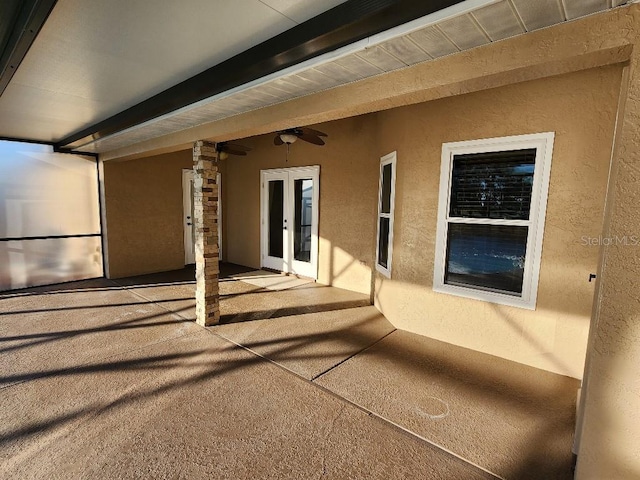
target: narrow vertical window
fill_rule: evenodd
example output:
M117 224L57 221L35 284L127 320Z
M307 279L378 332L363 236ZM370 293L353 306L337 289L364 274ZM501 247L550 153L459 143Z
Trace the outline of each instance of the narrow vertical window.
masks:
M393 152L381 158L380 167L379 196L377 225L378 229L376 259L376 269L389 278L391 277L393 234L394 203L395 191L396 161L396 152Z
M434 290L446 293L531 309L535 308L553 140L553 133L501 138L443 144L436 256L434 264Z

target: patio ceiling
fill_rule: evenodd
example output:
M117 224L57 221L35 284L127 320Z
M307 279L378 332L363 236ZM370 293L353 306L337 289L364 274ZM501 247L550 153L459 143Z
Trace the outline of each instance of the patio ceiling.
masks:
M625 0L479 0L427 2L343 0L318 0L311 3L303 0L249 0L217 3L213 12L209 0L165 1L160 9L155 2L120 0L101 1L59 0L0 98L0 137L51 142L58 147L102 153L296 98L445 56L624 4ZM231 70L231 78L215 81ZM423 2L431 6L408 7Z

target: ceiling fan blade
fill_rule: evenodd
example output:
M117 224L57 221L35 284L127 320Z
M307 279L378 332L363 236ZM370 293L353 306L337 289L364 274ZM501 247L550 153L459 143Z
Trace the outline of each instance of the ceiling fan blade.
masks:
M302 132L303 135L313 135L321 137L325 136L324 137L328 136L326 133L316 130L306 127L302 127L298 129Z
M252 150L252 148L240 144L234 143L226 143L224 147L229 148L238 151L248 152Z
M284 144L284 143L280 137L280 136L281 135L277 134L274 139L274 145L278 146Z
M325 143L322 139L315 135L306 134L302 134L297 137L304 141L317 145L324 145Z
M232 155L247 156L247 152L246 151L231 149L233 148L227 148L222 151Z

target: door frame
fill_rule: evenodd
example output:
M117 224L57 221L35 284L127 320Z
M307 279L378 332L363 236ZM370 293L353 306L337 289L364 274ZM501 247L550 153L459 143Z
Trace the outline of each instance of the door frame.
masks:
M282 169L273 169L271 170L261 170L261 231L260 235L261 255L261 267L286 272L290 272L289 257L289 232L285 233L284 225L282 232L282 258L276 257L269 256L269 242L270 238L269 231L269 191L267 184L273 181L282 181L283 185L283 220L287 221L286 213L290 199L288 193L289 177L288 173Z
M193 220L192 216L193 208L193 194L191 185L192 185L194 177L194 173L193 169L182 169L182 186L183 208L182 216L183 236L184 258L185 265L187 265L195 263L195 250L193 230Z
M312 200L316 208L312 208L311 250L310 255L310 268L307 272L301 273L296 272L293 263L293 227L288 228L287 240L283 246L283 272L296 274L314 279L318 278L318 251L319 211L319 179L320 165L271 169L260 170L260 217L261 221L260 238L261 267L272 268L264 264L265 259L268 255L268 190L266 186L266 179L269 174L286 175L285 188L285 205L288 211L284 213L289 225L293 225L293 208L295 191L291 186L296 179L307 178L311 177L314 185Z

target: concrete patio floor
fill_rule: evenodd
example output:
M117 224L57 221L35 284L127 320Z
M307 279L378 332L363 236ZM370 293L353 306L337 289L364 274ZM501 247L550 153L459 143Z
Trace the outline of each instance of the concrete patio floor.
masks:
M488 478L522 479L571 479L571 448L577 381L396 330L372 305L364 295L225 265L221 285L222 325L202 329L194 323L193 272L189 269L114 281L101 279L0 294L0 468L5 478L380 478L461 479Z

